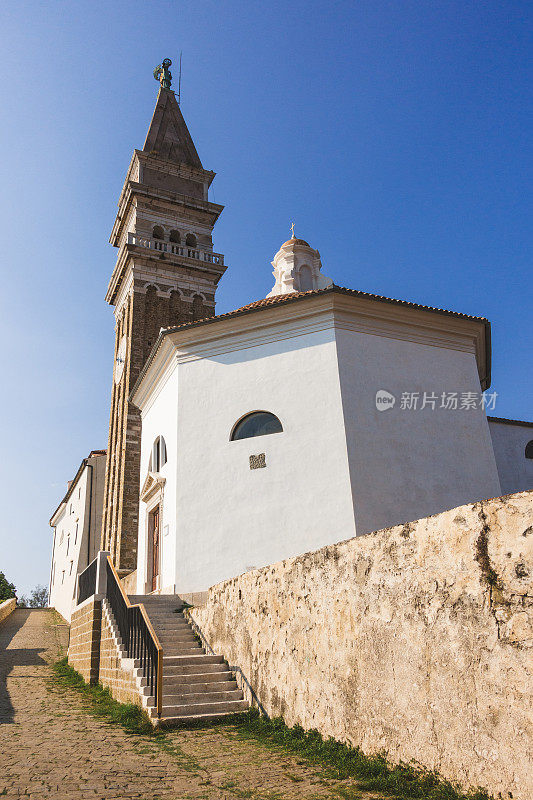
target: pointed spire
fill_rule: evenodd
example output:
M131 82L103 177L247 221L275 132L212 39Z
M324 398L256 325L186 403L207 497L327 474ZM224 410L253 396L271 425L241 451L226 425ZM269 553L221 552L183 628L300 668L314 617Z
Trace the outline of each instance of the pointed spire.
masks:
M178 104L173 91L166 88L160 88L158 95L155 109L143 149L147 153L151 153L174 163L186 164L192 167L202 169L202 165Z

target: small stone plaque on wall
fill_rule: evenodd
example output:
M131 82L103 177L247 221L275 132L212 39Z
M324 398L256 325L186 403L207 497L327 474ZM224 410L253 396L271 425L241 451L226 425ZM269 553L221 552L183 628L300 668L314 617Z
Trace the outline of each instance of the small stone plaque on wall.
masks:
M265 453L254 455L250 455L249 458L250 469L252 470L266 467L266 458Z

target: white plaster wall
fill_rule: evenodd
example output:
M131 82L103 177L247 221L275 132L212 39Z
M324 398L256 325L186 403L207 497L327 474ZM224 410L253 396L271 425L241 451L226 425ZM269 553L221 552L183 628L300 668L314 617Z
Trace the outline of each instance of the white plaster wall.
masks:
M140 483L141 489L148 474L148 466L153 443L158 435L164 436L167 453L167 462L162 468L160 474L165 480L160 515L160 589L173 593L175 582L176 514L176 477L178 445L177 432L177 390L178 372L175 364L174 368L142 414L141 460ZM148 531L147 508L152 507L140 500L137 572L137 593L142 594L151 591L151 586L147 588L147 563Z
M84 527L86 510L88 469L84 469L56 525L49 604L55 608L66 620L70 621L79 561L84 549Z
M502 493L506 494L533 489L533 459L525 459L525 448L528 442L533 440L533 426L502 423L489 419L489 428L492 440L501 487Z
M232 352L179 364L177 493L175 511L177 520L176 587L178 592L200 591L217 582L262 565L351 536L355 533L343 426L334 336L332 328ZM253 410L267 410L279 416L284 432L240 441L228 441L235 421ZM266 453L266 468L250 470L249 455Z
M89 462L93 467L92 504L90 500L91 480L87 465L76 483L65 507L56 521L51 571L49 605L57 610L66 620L70 622L75 595L77 575L84 570L90 561L94 559L99 549L105 472L105 456L92 457ZM91 504L90 519L88 513Z
M480 387L475 357L473 353L341 329L337 331L339 369L357 532L361 534L431 515L462 504L500 495L500 486L485 413L481 410L446 410L438 407L442 392L477 392L479 397ZM376 410L375 395L382 388L397 397L394 407L384 411ZM400 405L401 392L420 392L418 410L401 410ZM419 408L424 392L437 394L438 399L435 410Z

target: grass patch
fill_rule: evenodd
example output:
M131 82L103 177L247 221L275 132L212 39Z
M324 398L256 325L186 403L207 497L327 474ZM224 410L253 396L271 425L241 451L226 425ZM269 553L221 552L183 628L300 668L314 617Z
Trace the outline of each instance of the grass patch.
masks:
M444 780L435 772L430 772L412 764L401 763L397 765L389 764L384 754L367 756L361 750L339 742L332 738L326 740L315 730L305 731L299 725L289 729L280 718L271 720L261 715L253 708L237 727L237 735L242 738L253 738L263 743L305 758L309 762L321 766L329 777L341 780L351 778L357 779L357 789L352 790L346 789L346 797L358 798L360 789L378 791L393 797L426 800L491 800L490 795L482 788L465 793L448 781Z
M57 686L73 690L79 693L83 700L86 708L96 716L102 717L111 723L119 724L129 733L154 735L155 731L144 711L138 705L121 703L113 699L108 689L99 685L90 685L85 682L81 675L69 665L65 657L52 664L53 674L52 682Z

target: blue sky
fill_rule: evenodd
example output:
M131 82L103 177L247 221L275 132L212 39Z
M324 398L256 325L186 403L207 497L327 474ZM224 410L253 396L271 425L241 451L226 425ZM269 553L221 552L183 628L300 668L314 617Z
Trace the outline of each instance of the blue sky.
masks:
M490 318L493 337L493 390L498 392L496 415L532 420L531 296L532 62L533 7L530 2L389 0L264 2L220 0L20 2L3 6L0 40L1 160L2 284L0 321L3 357L0 567L22 592L48 579L51 538L48 520L80 462L91 449L106 447L113 354L113 315L103 296L117 254L107 242L132 149L142 147L158 90L151 71L165 56L176 60L183 49L182 109L205 168L218 172L210 198L227 206L214 232L215 250L224 253L229 267L217 295L219 313L264 296L272 286L270 261L295 220L297 234L320 250L325 273L341 285Z

